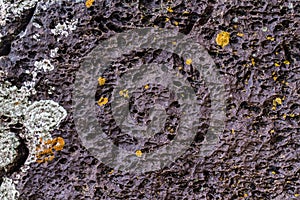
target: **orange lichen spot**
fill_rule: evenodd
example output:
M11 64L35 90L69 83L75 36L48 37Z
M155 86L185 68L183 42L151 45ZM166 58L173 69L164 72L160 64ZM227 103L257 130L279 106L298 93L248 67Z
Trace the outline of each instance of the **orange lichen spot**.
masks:
M167 11L171 13L174 12L172 8L171 7L167 7Z
M119 95L125 97L125 98L129 98L128 90L124 89L124 90L119 91Z
M89 8L93 5L94 1L95 0L86 0L85 4L87 8Z
M54 145L53 148L57 151L61 151L63 148L65 144L65 142L63 138L59 137L55 138L52 144Z
M141 157L142 155L143 154L141 150L137 150L135 153L137 157Z
M242 37L244 36L244 34L239 32L238 34L237 32L237 36Z
M179 25L179 22L175 21L174 20L174 25L177 26Z
M217 35L216 39L216 43L221 46L222 46L222 48L227 45L229 44L230 34L229 32L222 31Z
M102 86L105 84L106 80L105 78L99 77L98 79L98 83L101 87Z
M188 65L191 65L192 63L192 59L188 58L185 63Z
M98 105L101 106L102 106L108 103L108 98L106 97L101 97L97 102Z
M149 85L147 83L144 87L146 90L149 89Z
M285 60L284 63L285 65L289 65L291 63L287 60Z
M64 139L60 137L58 137L56 138L47 140L42 144L42 138L40 138L40 142L41 144L37 145L36 149L37 153L36 156L37 160L35 160L39 163L41 163L51 161L54 159L54 150L57 151L61 151L63 148L65 144Z
M275 39L275 38L271 36L267 36L266 39L272 41L276 40Z

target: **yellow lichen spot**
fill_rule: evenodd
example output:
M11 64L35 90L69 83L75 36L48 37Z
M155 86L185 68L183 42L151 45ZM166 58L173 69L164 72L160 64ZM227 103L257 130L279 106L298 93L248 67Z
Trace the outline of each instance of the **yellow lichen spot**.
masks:
M280 65L280 64L276 62L273 64L277 67L281 66Z
M278 77L277 76L273 76L274 81L276 81Z
M255 61L254 58L251 58L251 62L253 66L255 65Z
M276 40L275 39L275 38L271 36L267 36L266 39L272 41Z
M273 129L271 130L270 131L271 134L275 133L275 130Z
M183 14L189 14L189 11L184 11Z
M278 53L280 52L275 52L276 55L280 54Z
M295 114L290 114L289 116L293 118L294 116L295 118Z
M171 20L169 18L165 18L165 22L167 22Z
M299 197L300 195L300 194L297 193L293 195L296 197Z
M244 198L248 197L248 194L246 192L244 195Z
M147 83L144 87L146 90L149 89L149 85Z
M174 25L177 26L179 25L179 22L175 21L174 20Z
M287 116L286 114L283 114L283 119L285 120Z
M285 65L289 65L291 63L287 60L285 60L284 63Z
M245 35L242 33L237 33L237 36L242 37Z
M274 175L277 173L274 171L270 172Z
M129 98L128 90L126 89L119 91L119 95L125 97L125 98Z
M282 103L282 100L284 100L284 98L280 99L282 98L278 98L277 96L277 98L273 100L273 105L272 110L276 110L276 106L279 105L283 104Z
M98 83L101 87L102 86L105 84L106 80L105 78L99 77L98 79Z
M190 58L186 60L186 64L189 65L193 64L192 63L192 58L191 60Z
M93 5L94 1L95 0L86 0L85 4L87 8L89 8Z
M175 45L178 43L175 41L173 41L172 44Z
M135 153L137 157L141 157L142 155L143 154L141 150L137 150Z
M233 129L231 129L231 134L235 134L235 130Z
M114 173L114 170L111 170L111 171L107 173L112 174Z
M178 69L178 70L182 70L183 68L183 66L179 66Z
M97 104L100 106L102 106L108 103L108 98L106 97L102 97L98 100Z
M172 8L170 6L169 8L168 6L167 11L171 13L174 12Z
M222 31L217 35L216 39L216 43L221 46L222 46L222 48L227 45L229 44L230 34L229 32Z
M281 105L282 103L282 99L280 98L276 98L275 101L277 104ZM274 106L274 103L273 104Z

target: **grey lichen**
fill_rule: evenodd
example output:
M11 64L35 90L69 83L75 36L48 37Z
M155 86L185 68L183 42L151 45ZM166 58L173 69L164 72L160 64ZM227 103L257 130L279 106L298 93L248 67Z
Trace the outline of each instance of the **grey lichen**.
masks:
M27 108L26 113L25 120L25 124L24 124L29 131L30 132L48 132L52 130L57 125L66 117L67 113L59 104L51 100L43 100L35 102Z
M46 59L44 59L40 61L35 61L34 66L37 68L34 70L39 71L43 70L45 72L51 71L55 68L54 67L51 63L50 60Z
M19 194L19 192L17 191L13 182L12 179L10 179L6 177L5 178L4 176L3 181L0 187L0 199L3 200L14 200L18 198Z
M15 160L16 154L17 154L16 149L19 145L19 141L15 134L11 132L6 132L5 134L5 130L1 129L0 130L0 168L4 168L6 171L6 166L13 162L14 158Z

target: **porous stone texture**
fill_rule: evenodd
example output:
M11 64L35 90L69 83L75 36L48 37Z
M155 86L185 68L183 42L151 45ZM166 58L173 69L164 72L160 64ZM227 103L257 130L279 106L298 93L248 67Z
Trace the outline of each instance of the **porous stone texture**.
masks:
M25 159L31 162L20 161L18 156L10 152L16 167L8 173L0 168L0 197L10 199L46 200L51 199L92 199L285 199L297 199L300 195L300 164L299 160L300 148L300 67L300 41L299 37L300 5L296 0L267 1L205 0L144 0L134 1L112 0L95 0L91 7L87 8L84 1L16 1L12 4L5 0L0 0L0 71L1 137L14 136L32 152L40 137L62 137L65 141L65 148L57 153L53 161L44 163L35 163L33 153L28 153ZM226 92L226 124L218 145L212 154L206 157L199 156L199 150L205 138L209 117L209 93L204 84L194 82L200 102L205 106L199 116L198 132L188 151L182 155L169 167L139 175L114 170L92 156L82 144L74 125L72 105L72 94L75 75L86 55L101 42L114 35L128 30L143 27L165 28L171 32L178 31L204 46L215 62L217 70L223 80ZM199 76L194 70L193 63L189 65L178 56L161 50L149 49L143 51L133 52L113 61L111 70L106 71L107 84L94 95L97 101L101 94L109 94L119 78L116 71L121 72L142 64L167 63L169 67L179 71L189 80ZM105 111L98 113L111 139L125 146L136 142L119 134L117 127L111 121L109 104ZM31 119L29 112L34 104L39 107L45 100L50 104L49 113L42 114L42 119L29 125L25 119ZM134 116L142 117L137 121L144 122L145 108L150 107L147 99L163 92L159 88L149 93L150 97L141 102L141 109ZM229 43L223 47L216 43L216 37L222 31L230 33ZM157 143L168 143L173 139L162 134ZM58 113L57 124L52 127L53 107ZM52 125L47 131L39 129L45 124ZM39 132L33 132L31 128L38 128ZM6 144L1 149L8 149Z

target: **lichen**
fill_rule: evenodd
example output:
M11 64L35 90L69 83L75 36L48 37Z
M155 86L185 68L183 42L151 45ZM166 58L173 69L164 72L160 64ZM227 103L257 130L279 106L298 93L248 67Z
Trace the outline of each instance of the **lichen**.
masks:
M193 64L192 63L192 58L191 60L190 58L186 60L186 64L189 65Z
M137 150L135 153L137 157L141 157L142 155L143 154L141 150Z
M36 150L37 151L36 158L38 163L41 163L51 161L55 158L54 153L54 151L61 151L63 148L65 144L65 142L63 138L59 137L56 138L47 140L43 144L43 140L44 139L40 138L40 144L37 145Z
M51 63L50 60L46 59L41 60L43 61L35 61L34 65L36 68L36 70L43 70L45 72L51 71L55 68L54 67Z
M85 4L87 8L89 8L93 5L94 1L95 0L86 0L86 3Z
M101 106L102 106L108 103L108 98L106 97L101 97L97 102L98 105Z
M106 80L105 78L101 77L99 77L98 79L98 83L101 87L102 86L105 84Z
M217 35L216 39L216 43L221 46L222 46L222 48L229 44L230 34L229 32L222 31Z
M66 116L67 114L66 110L57 103L51 100L43 100L35 102L28 107L26 111L25 122L25 126L28 130L30 132L47 132L52 131L54 127L58 125Z
M76 26L78 22L78 19L75 20L67 21L66 22L57 24L54 29L51 29L51 32L56 36L62 36L60 35L67 37L69 34L71 32L75 30L76 30L77 26Z
M4 176L3 181L0 187L0 199L3 200L13 200L18 199L19 195L19 193L16 189L14 184L12 180L6 177L5 178Z
M19 146L19 141L15 134L11 132L5 132L2 128L2 131L0 128L0 168L4 168L6 171L6 168L5 167L11 163L12 163L17 154L16 148Z

